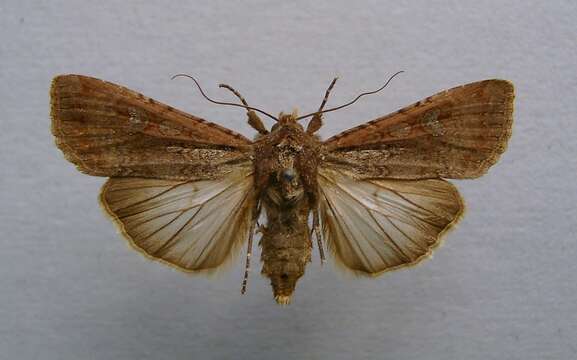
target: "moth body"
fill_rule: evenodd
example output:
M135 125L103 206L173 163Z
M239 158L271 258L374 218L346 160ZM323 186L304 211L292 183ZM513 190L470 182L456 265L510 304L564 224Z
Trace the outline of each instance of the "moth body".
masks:
M263 269L261 273L270 279L276 301L280 304L288 304L298 279L304 274L306 265L311 259L312 244L308 222L310 210L316 208L317 200L316 168L318 161L320 142L313 136L306 133L300 124L296 123L296 114L286 115L281 113L278 124L273 127L272 132L262 137L258 143L255 159L255 187L266 214L267 222L261 229L262 235L261 241Z

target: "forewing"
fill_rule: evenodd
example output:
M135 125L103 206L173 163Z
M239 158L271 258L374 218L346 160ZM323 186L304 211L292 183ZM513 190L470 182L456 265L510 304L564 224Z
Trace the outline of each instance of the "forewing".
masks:
M358 274L374 276L386 271L416 264L430 254L440 243L442 235L459 219L464 209L462 200L455 187L442 179L412 180L358 180L343 172L321 168L319 172L320 206L323 234L338 263Z
M56 139L56 143L68 159L76 165L80 171L91 175L104 176L128 176L169 179L212 178L229 172L239 163L248 161L251 142L243 136L225 128L167 106L121 86L93 78L79 75L61 75L53 79L51 90L51 105L52 131Z
M197 271L214 270L238 252L239 247L248 236L254 201L252 170L248 167L217 180L181 181L125 177L108 179L101 192L101 204L119 227L122 233L136 249L149 256L185 271Z
M394 178L398 179L449 178L473 178L483 175L498 159L505 149L511 133L514 95L513 84L504 80L486 80L465 85L441 92L391 114L343 132L329 139L324 143L325 149L324 166L355 172L356 176L363 178Z

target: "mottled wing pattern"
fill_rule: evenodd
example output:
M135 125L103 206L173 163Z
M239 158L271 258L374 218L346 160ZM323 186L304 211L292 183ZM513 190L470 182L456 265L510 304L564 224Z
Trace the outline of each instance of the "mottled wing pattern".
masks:
M78 75L60 75L53 80L51 90L52 131L56 139L56 143L68 159L76 165L80 171L91 175L104 176L127 176L181 180L196 178L213 178L230 172L240 163L249 161L250 141L241 135L225 128L167 106L126 88L94 78Z
M513 84L504 80L486 80L446 90L393 113L348 130L325 141L324 160L322 166L347 170L355 173L358 178L393 178L400 179L449 178L473 178L483 175L498 159L505 149L511 133L514 93Z
M322 168L319 170L320 208L324 238L338 263L358 274L375 276L383 272L415 264L428 256L440 243L442 235L459 219L465 207L455 187L443 179L410 180L383 179L373 180L359 180L342 171Z
M248 236L254 203L253 179L251 167L245 167L216 180L183 181L137 178L130 177L109 179L103 187L101 194L101 204L119 227L124 235L136 249L153 258L186 271L207 271L214 270L235 254Z

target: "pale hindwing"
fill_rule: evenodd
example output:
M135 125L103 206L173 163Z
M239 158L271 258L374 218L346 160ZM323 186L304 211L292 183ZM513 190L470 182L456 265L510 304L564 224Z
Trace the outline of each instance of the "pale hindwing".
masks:
M119 226L122 232L132 245L152 258L158 259L185 271L214 270L235 254L248 236L254 203L253 178L250 168L247 168L216 180L179 181L138 178L112 178L107 181L101 192L101 202L103 206Z
M339 263L358 274L367 275L374 275L401 267L415 264L426 257L440 243L441 237L460 217L464 209L462 199L453 185L441 179L415 180L361 180L355 179L343 172L319 168L320 205L323 233L329 247Z

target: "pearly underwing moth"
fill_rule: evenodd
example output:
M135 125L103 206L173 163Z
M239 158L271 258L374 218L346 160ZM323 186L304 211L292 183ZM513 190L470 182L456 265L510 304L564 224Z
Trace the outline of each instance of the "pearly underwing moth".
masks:
M513 84L504 80L484 80L446 90L399 110L343 132L323 141L316 134L323 122L323 115L351 104L362 96L382 90L363 93L346 105L323 109L336 80L332 81L318 110L306 115L281 113L276 117L249 105L239 93L228 85L220 84L239 98L239 103L220 102L208 98L196 80L192 78L205 98L216 103L241 107L247 111L248 123L258 132L253 141L231 130L178 110L118 85L82 75L61 75L54 78L50 89L52 130L57 146L82 173L109 178L101 189L100 202L107 213L133 247L148 257L187 272L211 272L229 262L246 246L246 266L242 289L245 293L254 235L259 233L263 274L270 279L276 301L280 304L289 304L297 282L310 260L314 237L318 245L320 257L324 260L323 244L328 248L336 264L359 275L375 276L384 272L416 264L428 256L439 244L443 235L458 221L464 210L463 200L455 187L444 179L471 179L482 175L501 157L511 133L514 93ZM266 128L258 113L275 119L271 129ZM301 122L310 117L306 128ZM260 225L260 216L267 219Z

